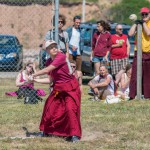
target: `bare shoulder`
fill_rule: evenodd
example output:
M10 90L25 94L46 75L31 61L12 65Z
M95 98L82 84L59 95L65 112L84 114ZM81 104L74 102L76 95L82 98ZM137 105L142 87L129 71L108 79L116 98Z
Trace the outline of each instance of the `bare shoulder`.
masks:
M21 75L21 72L19 72L17 76L18 77L22 76Z
M112 75L111 74L107 74L107 77L105 78L109 78L112 79Z

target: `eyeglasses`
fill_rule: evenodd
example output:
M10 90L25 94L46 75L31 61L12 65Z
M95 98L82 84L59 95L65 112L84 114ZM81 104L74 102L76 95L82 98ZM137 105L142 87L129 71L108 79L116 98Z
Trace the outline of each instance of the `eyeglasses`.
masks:
M28 66L30 68L34 68L32 66Z
M58 48L56 44L54 44L52 45L47 47L46 50L51 50L55 48L56 50Z
M46 52L47 51L51 50L55 48L55 49L59 48L57 46L57 44L53 44L49 46L46 48Z
M71 65L72 68L76 68L76 66Z
M63 24L63 21L59 21L59 23Z
M77 22L77 21L74 23L79 24L82 22Z
M149 13L142 13L141 15L142 17L146 16L147 18L148 14Z

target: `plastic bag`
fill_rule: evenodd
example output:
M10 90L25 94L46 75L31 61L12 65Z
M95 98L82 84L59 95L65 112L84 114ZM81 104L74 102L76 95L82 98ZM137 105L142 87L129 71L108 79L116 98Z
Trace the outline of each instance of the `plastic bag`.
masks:
M103 102L109 104L117 103L121 102L121 100L119 96L118 96L111 95L107 96L105 101Z

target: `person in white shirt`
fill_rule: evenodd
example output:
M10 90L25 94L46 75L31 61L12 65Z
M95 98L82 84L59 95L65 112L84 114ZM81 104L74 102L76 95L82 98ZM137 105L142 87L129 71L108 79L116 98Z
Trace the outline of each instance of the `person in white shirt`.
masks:
M107 99L105 98L109 95L114 95L114 82L112 76L108 73L108 69L106 68L107 67L102 65L100 68L100 74L94 77L95 78L91 80L88 84L92 90L94 95L94 98L95 100L104 99L102 100Z
M74 25L73 23L73 27L68 28L66 31L68 32L69 40L69 60L70 62L75 61L76 63L76 69L79 71L81 71L82 58L81 55L83 48L81 40L82 40L82 33L80 28L81 18L80 16L75 16L73 19Z

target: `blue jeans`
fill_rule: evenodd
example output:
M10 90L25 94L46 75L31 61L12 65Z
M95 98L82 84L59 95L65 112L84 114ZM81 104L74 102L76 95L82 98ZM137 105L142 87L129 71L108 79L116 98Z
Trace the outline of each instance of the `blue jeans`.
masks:
M94 63L103 61L103 57L94 56L92 59L92 63L93 61Z

